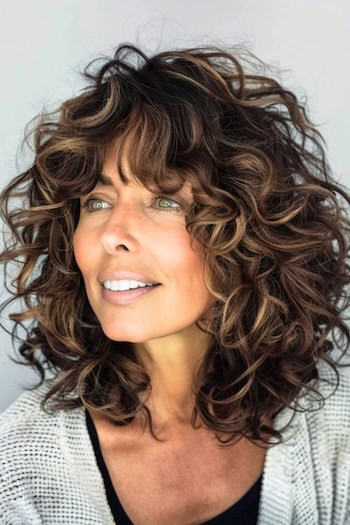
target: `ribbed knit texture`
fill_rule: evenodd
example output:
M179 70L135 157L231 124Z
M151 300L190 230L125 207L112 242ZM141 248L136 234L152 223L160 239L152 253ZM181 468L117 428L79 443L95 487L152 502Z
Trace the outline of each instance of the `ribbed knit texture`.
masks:
M111 525L115 523L108 504L101 473L98 467L88 432L83 407L70 411L59 411L51 415L40 410L40 400L50 384L47 380L42 386L32 392L26 391L0 415L0 524L6 525ZM350 368L338 370L341 377L340 386L334 395L327 399L322 410L305 413L297 413L285 435L287 441L269 449L266 457L260 502L258 525L350 525ZM323 364L319 369L323 377L331 383L320 382L319 388L327 397L333 389L334 374ZM275 427L279 428L290 419L292 412L286 408L276 420ZM317 405L308 396L302 399L303 406L314 409Z

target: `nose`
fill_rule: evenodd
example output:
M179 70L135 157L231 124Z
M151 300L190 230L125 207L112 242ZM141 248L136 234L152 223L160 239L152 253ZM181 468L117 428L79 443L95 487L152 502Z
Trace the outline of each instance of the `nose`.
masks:
M138 243L137 239L140 228L142 222L140 212L136 211L136 206L129 203L122 203L121 199L111 212L107 221L103 226L100 237L102 245L108 254L113 254L117 251L122 250L136 251Z

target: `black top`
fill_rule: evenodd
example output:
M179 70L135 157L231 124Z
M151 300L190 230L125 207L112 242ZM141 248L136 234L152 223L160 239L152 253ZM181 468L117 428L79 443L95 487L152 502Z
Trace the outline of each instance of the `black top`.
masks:
M241 525L256 525L257 521L260 495L262 475L251 489L236 503L219 515L208 521L204 522L205 525L232 525L232 523L238 523ZM132 525L132 522L124 510L113 487L107 468L102 455L96 430L92 419L88 411L85 409L87 427L94 450L98 466L102 475L106 491L107 499L111 509L114 519L118 525Z

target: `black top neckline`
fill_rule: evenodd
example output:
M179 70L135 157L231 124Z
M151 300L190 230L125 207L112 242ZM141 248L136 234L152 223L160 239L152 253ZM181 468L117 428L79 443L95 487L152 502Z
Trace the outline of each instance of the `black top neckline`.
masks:
M262 483L262 475L243 497L222 513L207 521L202 525L230 525L235 522L241 525L256 525L258 514L261 487ZM133 525L121 504L114 488L107 468L103 458L96 429L88 410L85 409L86 423L89 434L94 450L98 467L101 473L104 483L108 502L115 520L118 525Z

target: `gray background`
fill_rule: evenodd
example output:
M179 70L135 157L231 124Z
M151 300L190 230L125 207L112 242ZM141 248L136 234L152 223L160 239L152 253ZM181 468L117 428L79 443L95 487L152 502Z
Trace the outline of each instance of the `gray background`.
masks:
M327 155L335 176L341 183L350 187L347 158L349 147L349 122L350 112L348 104L350 4L347 0L232 0L222 1L158 0L118 2L114 0L63 0L52 2L46 0L10 1L0 0L0 56L1 60L0 105L0 184L1 188L14 176L25 169L32 158L30 151L20 152L19 147L26 124L45 107L52 110L63 100L77 92L82 85L78 71L99 54L112 54L115 47L122 42L131 42L150 53L170 48L220 43L244 43L262 60L283 70L281 81L301 97L307 98L310 116L327 141ZM10 362L9 356L16 356L12 347L10 335L2 329L0 360L0 413L23 391L22 385L31 385L38 377L31 369ZM8 297L1 285L1 302ZM1 322L9 329L10 325L3 316Z

